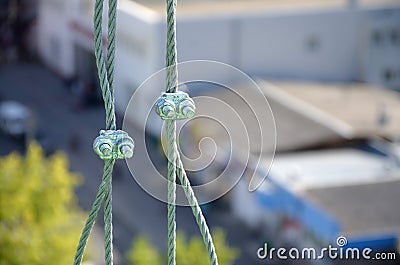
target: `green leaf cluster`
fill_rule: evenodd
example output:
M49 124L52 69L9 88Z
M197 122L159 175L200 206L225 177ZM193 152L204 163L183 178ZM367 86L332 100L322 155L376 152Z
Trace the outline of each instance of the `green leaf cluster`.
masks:
M79 176L69 172L67 158L62 153L58 153L47 159L39 145L35 143L31 143L24 158L15 152L0 160L0 265L13 265L28 264L32 265L47 264L67 265L72 263L74 253L80 234L83 218L82 214L78 207L74 192L74 188L79 184Z
M193 236L191 239L187 238L183 232L178 232L177 237L176 263L180 265L208 265L210 264L206 248L205 247L202 238L198 236ZM140 236L136 238L127 254L128 265L146 265L150 264L155 265L162 265L166 263L166 257L159 252L151 243L147 238ZM218 256L219 265L232 265L235 260L239 257L239 251L235 248L230 247L226 241L226 233L221 229L216 229L213 234L213 240Z

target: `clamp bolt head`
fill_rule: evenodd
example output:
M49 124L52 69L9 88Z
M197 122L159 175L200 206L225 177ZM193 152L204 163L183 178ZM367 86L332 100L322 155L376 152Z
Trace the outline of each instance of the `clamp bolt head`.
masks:
M108 143L104 143L100 145L99 148L100 152L105 156L110 156L112 153L112 148Z
M181 102L180 105L181 112L183 115L184 116L188 118L192 118L195 114L195 107L192 101L190 100L185 100Z
M133 150L130 145L123 145L120 147L120 151L124 156L126 158L131 158L133 155Z
M163 115L167 118L173 118L175 114L175 110L172 105L167 104L162 107L162 111Z

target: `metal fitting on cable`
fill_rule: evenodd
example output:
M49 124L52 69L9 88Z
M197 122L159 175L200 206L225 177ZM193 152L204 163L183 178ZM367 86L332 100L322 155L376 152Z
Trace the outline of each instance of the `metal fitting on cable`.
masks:
M166 92L162 94L160 98L156 101L155 106L156 113L164 120L177 120L188 119L193 117L195 113L195 106L194 102L187 93L180 91L172 93L168 93Z
M103 160L108 159L122 159L131 158L134 153L134 142L132 138L125 132L121 130L101 130L99 136L94 140L93 144L93 148L96 154Z

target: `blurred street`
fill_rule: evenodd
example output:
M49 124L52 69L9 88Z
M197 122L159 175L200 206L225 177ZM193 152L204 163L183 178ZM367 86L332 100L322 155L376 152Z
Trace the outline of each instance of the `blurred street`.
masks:
M28 64L16 64L0 67L0 94L3 100L15 100L24 104L34 111L36 119L36 130L45 135L52 148L66 152L69 158L71 171L80 172L84 181L77 191L79 202L83 209L88 211L95 196L100 182L103 163L92 150L92 141L98 135L98 131L104 127L104 111L102 106L80 110L73 109L73 98L64 83L52 73L38 65ZM116 259L123 263L121 259L129 247L135 235L144 235L149 237L163 252L166 248L167 231L166 212L166 205L147 194L138 186L130 174L124 161L118 161L115 169L113 191L114 239L117 252ZM211 228L220 227L224 228L228 234L228 242L241 250L241 257L236 264L257 264L256 252L259 242L266 240L262 235L249 231L238 221L233 217L229 210L218 206L221 202L217 201L210 204L205 214ZM177 216L178 230L184 230L188 235L199 234L195 221L189 207L178 207ZM0 155L5 155L14 150L22 152L24 144L1 134L0 141ZM139 168L140 173L146 176L146 168ZM146 154L136 153L133 159ZM148 150L155 151L154 156L159 156L158 150ZM135 144L140 144L141 140L135 139ZM96 246L101 246L101 242L96 242ZM103 218L99 217L98 222ZM96 231L101 231L99 227Z

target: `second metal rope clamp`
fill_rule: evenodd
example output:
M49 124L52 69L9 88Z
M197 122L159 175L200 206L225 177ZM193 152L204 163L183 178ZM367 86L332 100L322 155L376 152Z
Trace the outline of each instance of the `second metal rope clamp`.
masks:
M180 91L172 93L168 93L166 92L162 94L160 98L156 101L155 106L156 113L164 120L179 120L192 118L195 114L195 106L194 102L187 93Z
M93 144L93 148L96 154L102 159L122 159L131 158L134 153L134 142L132 138L125 132L121 130L101 130L99 136L95 139Z

